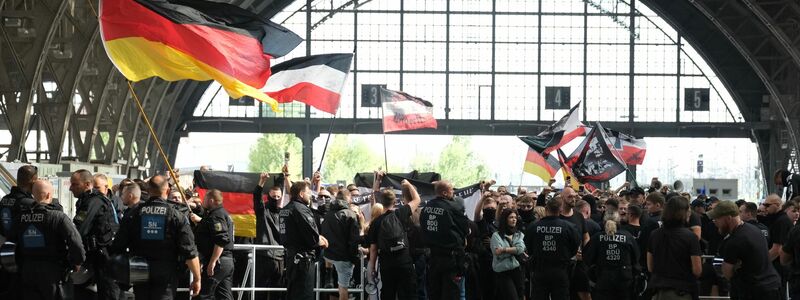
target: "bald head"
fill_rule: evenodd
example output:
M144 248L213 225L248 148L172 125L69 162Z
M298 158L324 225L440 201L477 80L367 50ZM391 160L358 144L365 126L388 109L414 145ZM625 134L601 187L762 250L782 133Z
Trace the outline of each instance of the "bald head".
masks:
M108 193L108 179L105 174L98 173L93 176L93 186L104 195Z
M580 198L573 188L566 186L562 191L560 195L563 202L564 207L565 211L569 209L571 209L575 207L576 201Z
M151 197L156 196L163 199L167 198L169 191L169 185L165 177L160 175L156 175L150 179L148 187L148 192Z
M52 204L52 195L54 190L52 185L50 181L44 180L36 180L33 185L32 194L34 198L38 203L45 204Z
M449 181L445 180L441 180L437 182L436 182L434 186L435 192L437 196L442 197L448 199L452 199L454 195L453 186Z
M763 204L768 215L771 215L779 213L781 209L782 203L783 205L781 197L776 194L770 194L765 200Z

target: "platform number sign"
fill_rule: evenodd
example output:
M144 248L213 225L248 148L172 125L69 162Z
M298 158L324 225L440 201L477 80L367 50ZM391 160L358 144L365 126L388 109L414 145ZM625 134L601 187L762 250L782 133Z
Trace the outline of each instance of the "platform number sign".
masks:
M570 96L570 87L546 87L545 92L545 109L571 109Z
M709 88L685 88L684 107L684 111L709 111Z
M381 88L386 88L386 84L361 84L361 107L381 107Z

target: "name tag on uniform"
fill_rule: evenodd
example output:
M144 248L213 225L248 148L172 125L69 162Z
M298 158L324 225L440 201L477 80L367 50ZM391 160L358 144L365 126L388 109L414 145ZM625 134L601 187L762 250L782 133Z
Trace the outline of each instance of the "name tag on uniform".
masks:
M140 236L142 240L164 240L165 232L165 216L161 215L142 215L141 224L141 229Z
M45 246L45 242L44 235L33 225L29 225L23 234L23 244L24 248L42 248Z

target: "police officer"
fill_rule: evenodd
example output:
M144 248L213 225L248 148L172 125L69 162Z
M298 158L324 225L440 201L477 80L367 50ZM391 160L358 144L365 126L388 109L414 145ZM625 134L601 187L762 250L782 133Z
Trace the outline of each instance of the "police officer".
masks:
M3 226L0 226L0 235L7 236L11 234L11 229L14 221L22 208L31 208L35 203L31 194L33 185L38 179L36 167L29 165L19 167L17 175L17 186L12 187L9 194L3 197L0 201L0 222Z
M0 201L0 245L2 245L11 234L14 221L19 214L20 208L33 206L34 202L31 192L33 183L37 180L37 167L30 165L26 165L19 168L17 174L17 186L12 187L9 194L3 197ZM18 274L12 273L5 270L0 270L0 298L5 299L11 299L18 298Z
M525 233L525 242L533 267L533 292L532 299L537 300L565 300L570 298L568 268L571 264L571 260L576 256L579 247L582 243L581 232L570 222L560 218L560 213L563 203L560 195L547 201L545 206L546 216L529 227Z
M232 220L227 212L223 207L223 196L219 190L211 189L206 195L202 204L206 211L204 216L197 226L196 239L200 260L205 272L202 273L202 288L199 299L233 299L232 290L232 277L234 265L232 253L233 249L234 226Z
M733 201L722 201L707 214L713 221L718 229L720 234L726 236L720 247L719 252L724 261L721 268L724 277L731 281L731 299L738 300L753 300L757 299L774 300L781 299L781 280L768 258L767 242L763 237L763 233L754 225L743 222L739 216L739 209Z
M121 219L133 212L135 207L138 206L141 201L142 192L138 184L133 183L129 183L121 186L121 198L122 202L126 207L121 216Z
M117 299L120 293L119 288L110 276L106 273L107 263L109 259L107 247L111 244L115 233L118 228L118 223L116 211L110 200L93 188L93 178L90 172L82 169L72 173L70 180L70 190L78 200L76 204L76 214L73 221L81 236L86 253L86 263L94 273L93 280L97 285L97 298L101 300L110 299ZM94 298L87 288L88 284L75 286L75 296L79 299Z
M78 271L85 258L84 251L80 236L68 216L52 204L53 187L49 181L36 181L33 185L33 194L37 200L33 207L23 208L15 223L10 239L17 244L17 262L20 267L21 289L22 299L63 299L67 295L63 295L60 286L63 282L69 269Z
M594 300L615 299L629 300L632 296L631 289L634 275L639 273L638 263L640 254L639 249L632 234L623 229L618 229L620 218L618 211L608 210L605 216L604 232L599 232L593 235L584 252L584 260L596 277L596 284L592 295Z
M431 258L427 273L428 279L428 296L432 299L460 299L459 283L466 270L465 240L468 233L469 221L463 211L463 206L454 197L453 185L447 181L443 180L435 183L434 187L437 197L427 202L420 215L420 221L422 232L422 239L425 244L430 247Z
M136 299L173 299L177 286L178 276L183 275L177 271L181 261L191 270L193 280L190 286L192 296L199 294L201 287L201 278L199 261L192 231L187 217L179 214L166 200L169 189L167 182L163 176L157 175L150 179L148 186L151 198L133 208L131 212L126 214L121 223L119 231L116 235L110 249L112 253L119 254L129 253L129 255L141 257L147 260L149 267L149 282L136 284L133 288Z
M314 214L310 208L311 198L312 193L307 182L302 181L293 183L290 189L291 201L284 206L279 214L279 227L282 243L285 248L287 287L287 299L314 299L313 291L315 275L314 271L315 251L317 247L327 248L328 242L324 237L320 235L314 218Z

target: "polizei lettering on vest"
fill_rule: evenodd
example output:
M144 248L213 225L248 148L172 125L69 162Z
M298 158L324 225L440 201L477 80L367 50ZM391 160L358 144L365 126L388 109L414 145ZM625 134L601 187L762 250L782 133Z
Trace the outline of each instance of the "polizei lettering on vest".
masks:
M37 222L42 222L44 218L44 214L23 214L21 217L21 221L24 222L30 223Z
M143 207L141 211L143 214L147 214L164 215L168 212L166 207L152 206L145 206L147 207Z
M536 227L536 231L537 233L550 234L561 234L562 232L562 228L560 227L539 226L538 226Z
M626 241L626 236L622 235L600 235L598 239L602 242L614 242L625 243Z

